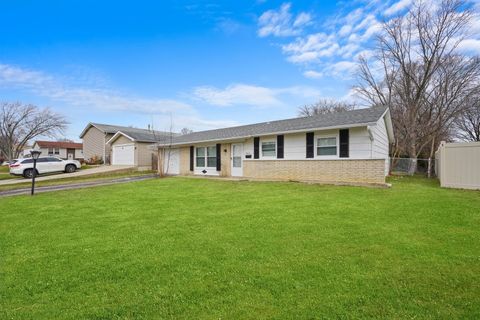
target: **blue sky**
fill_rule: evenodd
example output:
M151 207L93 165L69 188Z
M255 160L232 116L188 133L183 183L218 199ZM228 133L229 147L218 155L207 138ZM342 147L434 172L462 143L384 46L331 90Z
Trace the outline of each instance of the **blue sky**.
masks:
M359 54L371 55L372 41L381 21L403 13L410 4L411 0L297 1L132 1L23 1L0 1L0 38L0 99L4 101L20 101L49 107L66 115L71 124L64 137L76 139L88 121L145 127L149 124L160 130L168 129L172 120L175 131L184 127L199 130L278 119L296 116L298 107L321 98L354 99L351 92L355 62ZM480 52L480 25L477 19L472 37L462 48L467 51Z

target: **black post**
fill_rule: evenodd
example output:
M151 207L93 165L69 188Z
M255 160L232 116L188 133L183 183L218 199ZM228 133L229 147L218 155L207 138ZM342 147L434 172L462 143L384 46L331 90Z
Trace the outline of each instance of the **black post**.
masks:
M36 161L37 161L34 157L33 162L33 168L32 181L31 194L33 197L34 193L35 182L36 172Z

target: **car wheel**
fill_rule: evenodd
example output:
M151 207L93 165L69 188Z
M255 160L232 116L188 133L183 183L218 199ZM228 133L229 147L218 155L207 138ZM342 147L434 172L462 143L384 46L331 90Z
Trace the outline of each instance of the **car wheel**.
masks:
M67 173L71 173L75 172L77 168L76 167L75 165L71 164L67 165L65 168L65 172Z
M24 178L28 178L29 179L33 178L33 171L34 173L33 169L28 169L24 170L23 174Z

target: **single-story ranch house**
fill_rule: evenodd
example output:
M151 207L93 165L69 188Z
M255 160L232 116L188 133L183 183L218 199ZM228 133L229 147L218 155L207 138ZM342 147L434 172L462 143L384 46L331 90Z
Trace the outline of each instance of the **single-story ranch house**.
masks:
M250 179L310 181L344 183L363 183L384 184L389 165L389 145L394 139L391 116L388 107L378 106L369 108L330 114L267 122L235 127L197 132L174 137L171 142L157 143L160 166L165 174L196 175L231 177L244 177Z
M64 159L84 160L83 147L82 143L78 143L67 141L35 141L32 148L41 151L41 156L57 156Z
M105 164L120 165L128 165L137 167L140 169L151 169L152 165L152 156L155 152L147 147L167 138L173 134L165 132L121 126L95 123L89 123L82 132L80 136L83 140L84 154L87 161L96 158L102 159Z

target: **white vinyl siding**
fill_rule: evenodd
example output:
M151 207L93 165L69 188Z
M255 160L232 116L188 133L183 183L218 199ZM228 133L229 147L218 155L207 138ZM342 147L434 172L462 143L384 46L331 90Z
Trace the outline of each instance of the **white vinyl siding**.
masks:
M375 127L372 130L374 139L372 143L372 158L382 158L386 159L385 162L385 174L387 175L389 171L389 146L388 135L384 117L382 117L377 123Z
M372 158L372 144L366 127L349 128L349 159L368 159ZM306 159L306 132L298 133L284 134L284 160L302 160ZM320 137L337 136L337 156L339 152L338 146L339 140L339 130L335 129L333 130L314 131L315 154L314 159L325 159L340 158L334 156L325 157L327 156L317 156L317 152L316 148L317 144L317 139ZM244 148L244 153L252 155L251 159L253 159L253 138L245 139ZM262 157L261 146L263 141L276 141L276 136L267 136L263 137L260 137L260 159L271 159L277 157Z

